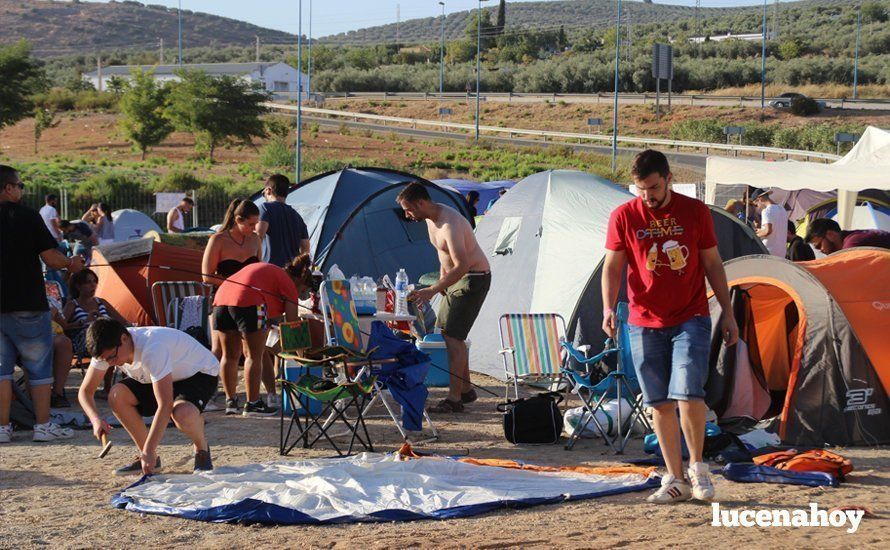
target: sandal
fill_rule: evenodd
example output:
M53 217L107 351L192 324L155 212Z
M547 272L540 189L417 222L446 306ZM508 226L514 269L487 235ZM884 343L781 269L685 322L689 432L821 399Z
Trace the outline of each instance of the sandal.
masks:
M478 397L474 389L469 390L469 391L461 394L461 402L464 404L472 403L478 399Z
M456 413L463 412L464 408L463 403L459 402L452 401L446 398L441 401L436 405L428 409L430 413Z

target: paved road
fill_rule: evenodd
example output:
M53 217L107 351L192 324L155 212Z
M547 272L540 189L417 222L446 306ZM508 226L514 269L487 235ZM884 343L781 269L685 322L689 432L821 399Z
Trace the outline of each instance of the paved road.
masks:
M465 134L411 128L340 120L303 115L303 120L325 125L338 127L345 124L349 128L370 130L380 132L393 132L405 135L434 139L448 139L458 142L465 143L469 136ZM609 146L582 144L572 144L564 142L555 142L524 138L510 138L485 135L484 140L509 145L547 147L555 145L562 147L567 145L579 152L589 152L607 155L612 154ZM664 152L673 166L681 166L704 176L707 155L702 154L671 152ZM639 152L642 148L619 147L618 152L620 157L629 157Z
M560 101L568 103L603 104L611 105L614 101L612 95L584 94L524 94L520 95L498 94L488 94L482 93L480 99L489 102L534 103ZM759 108L761 104L760 98L722 97L703 97L683 95L672 95L672 105L693 106L739 106ZM890 101L878 101L860 100L853 102L842 99L819 99L826 102L827 108L826 115L841 110L848 112L852 110L890 111ZM404 93L406 94L376 92L372 93L359 93L352 95L353 99L371 99L409 101L441 101L434 94L427 96L414 93ZM652 94L619 96L619 103L628 105L643 104L655 105L656 95ZM453 101L472 100L472 96L467 96L460 94L446 94L442 101ZM661 95L661 106L667 106L667 93ZM339 97L328 97L327 101L335 102L344 99Z

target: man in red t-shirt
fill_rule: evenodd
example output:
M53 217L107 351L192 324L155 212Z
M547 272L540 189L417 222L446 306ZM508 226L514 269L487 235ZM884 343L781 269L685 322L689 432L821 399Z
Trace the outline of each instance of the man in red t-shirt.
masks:
M627 289L630 313L628 326L633 360L646 405L654 409L654 426L668 472L662 479L662 487L647 498L650 503L670 503L691 499L714 500L715 491L702 457L706 411L704 387L707 378L711 329L705 282L707 278L723 311L719 327L726 346L736 344L738 330L730 305L728 284L719 253L710 210L700 201L670 192L672 176L666 157L658 151L648 150L637 154L632 167L632 177L639 196L615 209L610 216L602 288L604 311L603 329L609 336L615 337L616 327L614 307L618 296L622 271L627 266ZM682 468L680 423L690 456L687 481ZM679 403L679 424L676 411Z

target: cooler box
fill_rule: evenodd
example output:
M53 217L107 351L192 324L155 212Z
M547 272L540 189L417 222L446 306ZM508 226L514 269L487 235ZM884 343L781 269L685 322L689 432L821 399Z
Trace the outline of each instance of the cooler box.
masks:
M443 336L439 333L431 333L426 335L422 341L418 341L417 346L419 350L429 355L431 359L431 365L425 379L425 383L427 387L445 387L449 386L450 380L450 373L449 362L446 347ZM469 351L470 341L466 342Z
M299 378L305 374L311 374L319 377L323 375L323 367L314 367L310 368L302 365L297 364L291 361L286 361L284 369L284 378L289 381L296 382ZM300 395L300 414L305 415L306 408L314 415L320 414L323 404L319 401ZM282 406L285 414L291 414L292 409L287 392L282 392Z

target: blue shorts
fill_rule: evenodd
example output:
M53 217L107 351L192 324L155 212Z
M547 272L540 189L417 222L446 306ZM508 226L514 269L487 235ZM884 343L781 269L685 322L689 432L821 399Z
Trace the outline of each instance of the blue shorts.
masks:
M705 399L704 387L707 380L711 333L711 319L707 316L696 316L678 326L662 328L646 328L628 324L631 350L635 369L642 391L645 405L651 407L670 401L684 401Z
M27 311L27 312L0 313L0 380L12 380L14 368L17 361L28 375L29 385L34 386L51 384L53 380L52 364L53 354L53 334L51 324L51 315L49 311Z

